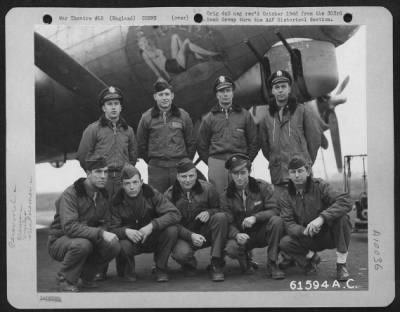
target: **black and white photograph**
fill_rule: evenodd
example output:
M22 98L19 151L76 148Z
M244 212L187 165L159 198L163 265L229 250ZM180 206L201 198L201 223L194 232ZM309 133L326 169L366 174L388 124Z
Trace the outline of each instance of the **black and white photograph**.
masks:
M7 100L7 238L8 298L11 305L21 308L109 308L370 306L378 299L379 305L388 305L394 297L393 204L393 142L391 49L387 49L379 59L371 39L379 46L392 46L391 25L383 8L265 8L214 8L92 9L44 8L18 9L10 13L6 31L20 35L7 41L7 64L19 74L7 70L7 89L18 90L21 94ZM17 293L21 279L27 279L25 296ZM13 52L27 41L29 48L19 52L23 57L18 59ZM380 110L374 104L381 99Z

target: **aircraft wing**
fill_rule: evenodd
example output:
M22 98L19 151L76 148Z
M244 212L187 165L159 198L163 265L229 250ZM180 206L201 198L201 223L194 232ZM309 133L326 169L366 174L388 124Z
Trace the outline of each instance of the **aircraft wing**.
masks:
M106 84L76 61L61 49L40 34L35 32L34 36L35 56L35 65L38 67L49 76L71 91L81 96L92 98L97 98L98 93L104 88L106 87Z

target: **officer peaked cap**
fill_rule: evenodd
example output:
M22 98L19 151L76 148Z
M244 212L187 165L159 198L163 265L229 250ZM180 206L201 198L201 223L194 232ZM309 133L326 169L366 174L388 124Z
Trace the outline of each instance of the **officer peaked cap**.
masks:
M291 85L292 81L292 79L290 75L287 71L283 70L278 70L272 74L271 75L268 79L268 84L269 88L272 88L273 85L286 82L290 85Z
M214 85L214 92L220 91L220 90L231 87L232 88L234 89L235 87L233 80L228 76L224 75L221 75L215 80Z
M248 156L244 154L240 153L237 153L232 155L226 160L225 164L225 168L228 170L233 171L238 171L242 169L243 168L248 167L248 169L251 165L251 162Z
M99 103L101 107L106 101L110 100L114 100L116 99L122 102L123 98L123 96L122 91L118 88L113 86L109 86L102 90L99 94Z

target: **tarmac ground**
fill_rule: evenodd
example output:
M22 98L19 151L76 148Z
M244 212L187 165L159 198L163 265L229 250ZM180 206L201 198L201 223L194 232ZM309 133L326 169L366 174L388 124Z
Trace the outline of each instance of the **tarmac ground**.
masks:
M106 280L99 282L99 288L82 291L89 292L158 292L215 291L289 291L294 287L299 290L310 288L320 291L341 290L368 290L368 237L366 231L359 231L352 234L347 265L351 275L349 281L339 283L336 279L335 250L326 250L319 253L321 260L316 274L306 276L301 268L297 267L289 268L286 272L286 278L282 280L273 280L266 275L266 248L254 249L253 255L254 259L259 265L259 269L252 275L246 275L241 273L238 262L226 257L225 282L212 282L206 269L209 262L210 247L196 252L198 266L197 275L189 277L185 276L176 262L170 258L169 263L169 283L155 283L155 276L151 273L153 264L153 254L145 254L136 256L136 267L137 281L132 283L122 281L116 273L114 260L110 263ZM46 246L48 228L38 228L37 233L37 292L59 292L55 278L60 264L49 256Z

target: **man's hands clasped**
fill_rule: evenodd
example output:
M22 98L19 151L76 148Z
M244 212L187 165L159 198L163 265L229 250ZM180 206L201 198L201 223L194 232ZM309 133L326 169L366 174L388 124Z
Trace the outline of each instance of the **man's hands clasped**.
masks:
M312 237L320 232L321 228L324 223L324 219L320 216L316 218L308 224L303 233L306 236Z

